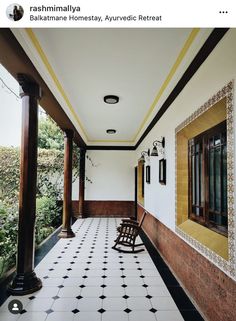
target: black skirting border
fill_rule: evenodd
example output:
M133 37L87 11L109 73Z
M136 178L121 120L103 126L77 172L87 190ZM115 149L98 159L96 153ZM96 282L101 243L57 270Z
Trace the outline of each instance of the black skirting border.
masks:
M146 247L148 252L154 263L164 282L168 289L180 312L185 321L204 321L203 317L202 317L193 304L187 295L170 270L167 265L162 258L157 250L143 230L140 235L143 242Z

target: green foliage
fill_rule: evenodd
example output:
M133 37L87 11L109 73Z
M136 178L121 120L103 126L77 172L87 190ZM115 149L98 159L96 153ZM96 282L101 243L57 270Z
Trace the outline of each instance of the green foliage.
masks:
M38 177L37 190L37 196L40 197L44 196L51 197L57 199L61 199L62 195L63 185L63 172L64 152L57 150L53 150L39 149L38 156L38 164L37 173Z
M63 133L61 130L56 124L50 117L41 117L39 122L38 141L38 147L44 149L55 149L63 151L64 147L64 142Z
M10 208L0 200L0 279L2 274L12 267L15 263L17 238L17 216L18 210L17 205L11 204Z
M64 147L64 139L62 130L59 127L52 119L52 118L47 115L40 118L39 122L38 143L39 152L38 171L38 192L40 196L45 195L49 195L59 197L62 192L63 167ZM80 150L77 145L73 142L73 180L74 182L79 175L79 166ZM48 175L45 175L46 171Z
M62 180L63 182L63 162L64 152L57 150L50 150L38 149L38 166L37 171L38 173L37 195L38 197L45 196L51 196L60 199L63 187ZM19 148L7 147L0 147L0 199L4 200L5 203L13 203L18 202L19 189L20 175L20 152Z
M36 221L35 230L36 247L47 237L53 232L53 230L61 224L61 218L62 206L57 205L62 196L63 186L64 156L64 141L63 134L59 127L48 117L42 117L39 123L39 127L37 179ZM20 180L20 149L12 147L0 147L0 277L15 264L17 241L18 217L18 203ZM79 163L80 151L74 143L73 164L73 181L79 176Z
M58 204L56 199L51 197L52 198L49 198L45 196L44 196L36 200L36 222L35 237L36 245L38 245L48 236L53 232L54 228L54 227L58 227L61 223L61 208Z
M19 150L18 148L0 147L0 199L8 200L8 202L15 202L18 198L20 179L20 163Z
M0 277L15 264L17 239L18 219L18 202L20 171L20 153L19 148L0 147ZM35 235L36 245L40 244L45 238L51 234L53 230L61 224L61 206L58 206L58 201L61 197L63 186L63 152L59 150L47 150L39 149L38 154L38 173L37 196L36 219L36 231Z
M17 246L18 216L18 208L17 204L9 206L10 205L0 201L0 278L8 270L15 265ZM56 199L50 198L44 196L44 197L37 199L36 206L36 218L35 235L35 239L36 247L47 237L53 232L56 227L60 226L61 222L61 214L62 210L61 205L58 205L58 201Z

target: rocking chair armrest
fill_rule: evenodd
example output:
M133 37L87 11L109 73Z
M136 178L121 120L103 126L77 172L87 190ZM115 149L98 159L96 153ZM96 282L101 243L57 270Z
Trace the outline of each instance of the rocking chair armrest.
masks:
M129 219L122 219L122 223L121 224L124 222L125 223L126 222L130 223L130 222L138 225L139 223L136 221Z
M133 222L128 221L128 222L121 223L120 226L121 229L125 227L128 227L133 228L138 230L139 229L139 225L135 224L131 223Z

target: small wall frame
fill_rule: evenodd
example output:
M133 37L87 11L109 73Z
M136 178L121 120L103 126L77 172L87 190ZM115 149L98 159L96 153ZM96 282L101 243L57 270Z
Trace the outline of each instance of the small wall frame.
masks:
M164 159L159 160L159 183L163 185L166 185L166 159L162 158Z
M146 168L146 183L150 184L151 179L150 176L150 169L151 171L150 165L147 165Z

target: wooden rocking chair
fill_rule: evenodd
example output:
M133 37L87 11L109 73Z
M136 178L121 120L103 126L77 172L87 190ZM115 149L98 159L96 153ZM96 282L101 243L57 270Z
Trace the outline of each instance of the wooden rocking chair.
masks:
M121 224L118 229L119 234L116 240L115 239L115 244L112 248L120 252L129 253L137 253L145 250L143 249L139 249L135 250L136 247L143 245L143 243L135 244L137 236L138 236L141 230L141 227L143 222L146 215L146 212L144 212L140 222L135 221L128 219L124 220L123 219ZM132 250L126 250L119 248L116 247L120 245L127 247L131 247Z

